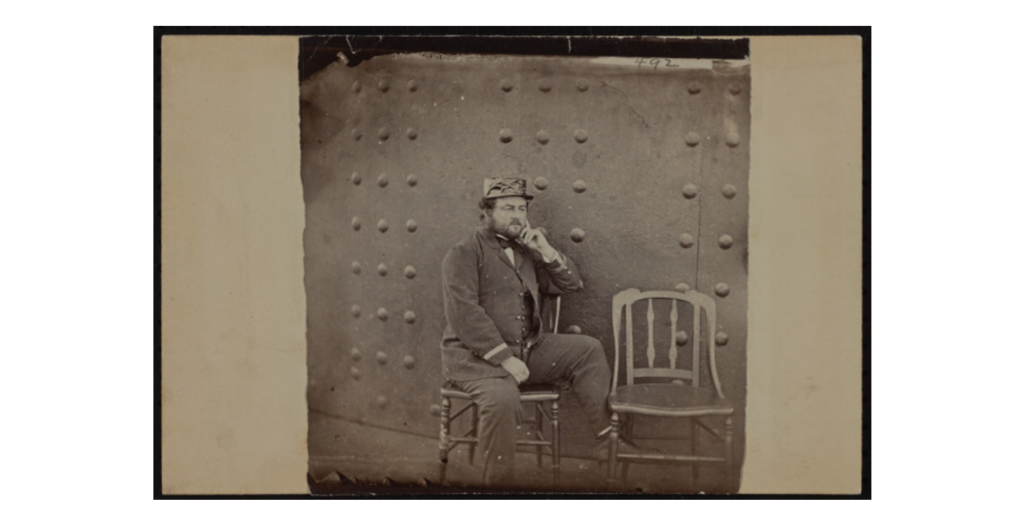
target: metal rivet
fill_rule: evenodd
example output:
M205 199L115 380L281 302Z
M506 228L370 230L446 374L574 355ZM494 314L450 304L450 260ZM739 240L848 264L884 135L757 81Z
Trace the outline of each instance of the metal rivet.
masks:
M574 137L577 142L582 144L588 140L588 136L586 130L579 129L575 131Z
M357 318L360 317L361 313L361 308L357 305L353 305L351 308L351 312L353 316Z
M685 198L690 199L694 198L698 192L698 187L692 183L684 185L682 192Z
M354 217L351 222L352 226L355 231L359 231L361 227L361 221L358 217Z
M735 132L730 132L726 134L725 141L727 145L731 147L735 147L739 145L741 139L739 134Z
M387 397L385 396L378 396L376 399L376 403L379 408L383 408L387 405L388 401Z
M730 291L730 287L725 283L717 283L714 288L716 295L724 298L729 295Z
M499 140L504 143L508 143L512 141L513 137L511 129L504 128L499 131Z
M688 84L687 89L690 94L697 94L701 92L701 87L699 83L695 81L693 81Z
M737 189L734 185L730 184L723 185L722 192L723 196L728 199L731 199L735 197L737 193Z
M576 84L578 91L582 92L586 92L589 88L589 83L584 79L577 79Z
M416 317L415 313L410 310L407 310L404 314L404 318L405 322L411 324L415 323Z
M501 89L506 92L510 92L513 88L513 86L512 82L508 79L502 79L500 85Z
M690 248L694 243L694 239L692 235L688 233L683 233L685 234L680 235L679 240L680 245L684 248Z
M415 358L412 356L405 356L403 360L403 362L404 366L408 369L412 369L415 365Z
M377 272L381 277L386 276L388 271L385 263L380 263L377 268Z
M549 186L549 182L547 178L542 176L539 176L534 179L533 183L536 189L543 191Z
M539 81L538 86L539 90L545 93L550 92L552 88L552 84L550 79L544 78Z
M415 80L409 80L407 84L407 89L411 92L416 92L418 88L418 86Z
M537 131L536 138L537 142L543 145L548 144L550 137L548 133L544 130Z
M724 331L718 331L715 336L715 341L717 345L722 346L726 345L729 341L729 337Z
M353 361L357 362L361 360L362 358L362 352L357 348L352 348L350 352L351 358L352 356Z
M432 404L430 407L430 411L431 415L436 417L440 416L441 412L441 408L440 406L436 404Z
M685 137L685 141L687 145L693 147L697 146L700 142L700 135L695 132L689 132Z
M379 351L376 354L376 359L377 363L381 365L385 365L386 364L388 360L388 356L385 352Z
M359 80L355 80L353 83L351 88L353 92L358 93L360 92L362 88L361 84Z
M382 321L386 321L388 318L388 313L386 309L382 307L378 309L377 314L378 319Z
M721 235L718 242L721 248L726 249L730 248L733 244L733 238L729 235Z
M742 92L742 88L739 84L735 83L729 86L729 92L734 95L737 95Z
M389 227L388 222L386 219L382 219L378 221L378 223L377 227L379 231L383 233L387 231Z
M684 331L681 330L675 333L675 342L677 346L682 346L686 345L689 339L688 334Z
M352 138L356 141L362 140L361 139L363 135L361 131L357 129L353 129L351 133Z
M582 193L586 191L587 187L585 181L581 179L576 179L573 184L573 190L577 193Z
M359 369L358 368L354 366L350 368L350 374L354 380L359 380L361 377L361 373Z
M585 237L585 231L579 228L575 228L570 232L570 237L573 242L579 243L583 241Z
M385 93L389 90L390 86L388 80L384 79L386 80L380 80L378 83L378 87L381 92L385 92Z
M418 136L418 132L413 128L408 128L406 133L407 137L411 140L415 140Z
M357 275L361 274L361 266L359 262L358 261L354 261L351 265L352 272Z
M361 184L362 178L362 176L357 172L353 172L351 176L351 180L353 184L357 186Z
M675 286L675 290L676 290L680 292L686 292L692 289L691 288L687 283L681 283L683 282L679 283Z
M413 279L416 275L416 271L414 267L410 265L405 267L404 272L405 277L409 279Z
M411 174L407 176L406 180L407 184L411 187L415 187L418 183L418 179L416 175L415 174Z
M389 138L390 134L390 130L386 127L381 127L378 132L378 136L379 140L384 141L385 141Z
M566 329L567 333L576 334L581 334L582 332L581 328L579 326L575 325L571 325Z
M415 220L411 219L407 221L406 226L407 231L411 233L416 231L418 229L418 225Z

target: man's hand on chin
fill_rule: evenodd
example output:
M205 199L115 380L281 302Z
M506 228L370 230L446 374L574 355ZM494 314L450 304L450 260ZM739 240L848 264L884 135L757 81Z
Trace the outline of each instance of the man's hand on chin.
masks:
M527 220L527 224L523 228L518 238L520 242L532 250L541 255L545 262L551 262L558 256L558 252L551 246L545 236L546 232L542 227L536 228L532 228Z

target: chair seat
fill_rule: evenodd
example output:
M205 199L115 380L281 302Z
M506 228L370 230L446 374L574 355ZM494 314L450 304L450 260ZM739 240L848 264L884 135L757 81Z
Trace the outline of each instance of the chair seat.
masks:
M675 384L633 384L618 387L607 399L612 411L622 413L630 413L647 415L685 417L711 415L732 415L734 410L729 401L717 397L715 391Z
M557 385L549 384L532 384L520 386L520 397L523 402L531 402L556 401L560 399L560 392ZM441 396L455 399L472 400L471 395L451 385L446 385L441 388Z

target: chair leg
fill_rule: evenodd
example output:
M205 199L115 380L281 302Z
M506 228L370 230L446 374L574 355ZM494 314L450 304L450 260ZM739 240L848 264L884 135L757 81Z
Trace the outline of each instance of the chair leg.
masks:
M441 426L439 448L439 483L444 483L446 474L446 468L448 461L450 430L450 422L451 402L449 398L443 397L441 403Z
M551 430L552 452L552 467L555 485L557 486L560 482L560 456L561 452L560 447L559 407L558 400L553 400L551 407Z
M725 455L725 487L730 491L732 486L732 478L734 470L733 431L733 421L731 415L725 418L724 433Z
M637 417L632 414L627 417L624 417L624 435L626 439L632 441L634 434L634 422ZM621 478L624 482L627 479L630 466L631 466L631 462L623 460L621 470Z
M471 415L471 432L470 436L475 440L468 444L468 452L470 466L474 464L475 453L478 441L479 433L478 435L479 427L479 406L474 402L472 402Z
M619 432L620 422L618 414L613 412L611 416L611 428L609 438L609 453L608 464L607 481L610 485L615 483L615 476L616 472Z
M690 453L693 457L698 455L699 439L700 439L699 432L700 429L698 424L696 418L690 418L690 425L691 438L690 449ZM692 478L695 484L699 480L700 472L699 462L695 462L691 467L692 471Z
M542 433L543 419L542 403L538 402L535 405L535 413L534 417L535 421L535 437L539 440ZM536 456L538 468L542 468L543 445L536 445Z

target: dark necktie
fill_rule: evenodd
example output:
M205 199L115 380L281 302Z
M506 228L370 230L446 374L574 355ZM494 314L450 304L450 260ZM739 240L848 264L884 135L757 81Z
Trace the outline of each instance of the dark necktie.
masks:
M499 244L503 250L512 247L512 243L507 239L502 237L497 237L498 242Z

